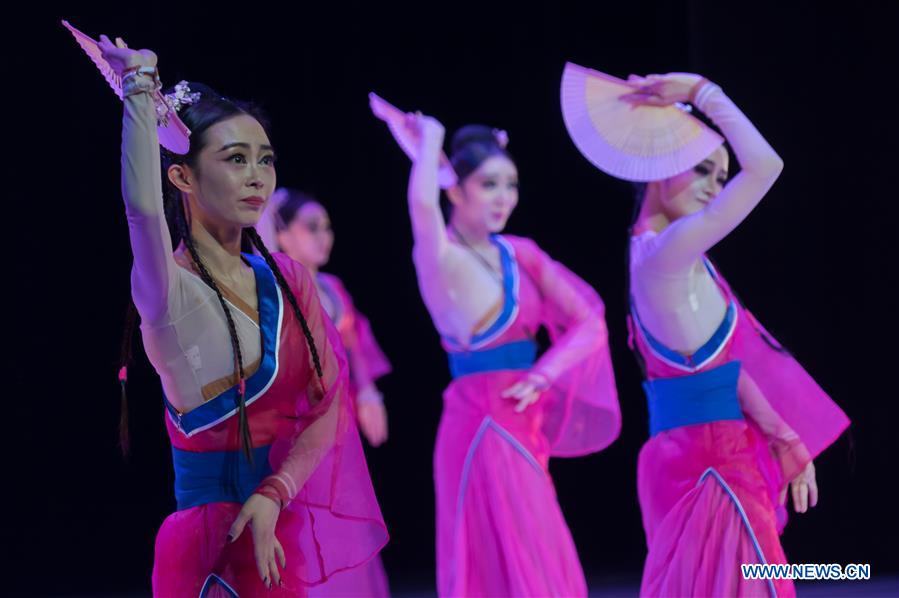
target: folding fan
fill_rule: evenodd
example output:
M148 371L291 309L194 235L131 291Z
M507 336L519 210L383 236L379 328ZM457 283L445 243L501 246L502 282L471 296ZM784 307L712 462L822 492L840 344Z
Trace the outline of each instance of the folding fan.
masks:
M159 89L152 93L156 108L158 120L158 135L160 144L170 151L177 154L186 154L189 149L189 141L190 131L178 116L176 111L172 109ZM78 30L66 21L62 21L63 25L71 32L76 41L95 64L118 97L122 100L122 82L120 77L103 57L98 42Z
M417 132L411 129L407 124L407 113L400 110L373 92L369 94L371 109L375 116L384 121L400 146L410 159L415 160L418 146ZM441 188L447 189L457 183L457 177L447 156L441 151L438 175L438 182Z
M635 88L625 81L591 69L568 63L564 70L561 87L561 103L564 122L571 138L583 155L598 168L615 177L631 181L644 182L666 179L688 170L704 160L724 141L722 137L688 112L683 105L659 106L639 106L621 99L623 95L635 93Z

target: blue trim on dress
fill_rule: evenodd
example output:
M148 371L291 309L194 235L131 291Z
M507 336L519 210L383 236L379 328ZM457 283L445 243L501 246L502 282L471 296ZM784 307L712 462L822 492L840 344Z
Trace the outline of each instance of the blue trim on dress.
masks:
M206 579L199 594L199 598L206 598L211 590L213 583L218 583L228 594L232 598L239 598L238 593L226 582L221 577L214 573L211 573Z
M514 321L518 313L518 298L520 282L520 274L513 247L499 235L493 234L490 238L491 242L499 249L503 282L503 306L501 312L495 321L487 328L471 337L467 348L462 346L456 339L447 335L443 336L445 343L455 351L460 351L477 349L488 344L500 336Z
M273 383L278 371L278 355L280 343L280 331L283 314L283 302L280 289L274 275L263 258L250 254L241 254L253 269L256 281L259 312L260 331L262 339L262 357L257 371L246 380L246 391L245 402L248 406L263 394ZM180 414L166 398L165 403L169 414L176 427L189 437L197 433L215 426L237 413L238 407L238 387L236 385L185 414Z
M763 551L751 525L748 517L738 498L721 475L713 467L709 467L700 477L697 486L703 483L708 476L713 476L734 504L752 542L757 557L762 565L768 564ZM770 593L773 598L777 596L774 584L772 579L767 579L766 582Z

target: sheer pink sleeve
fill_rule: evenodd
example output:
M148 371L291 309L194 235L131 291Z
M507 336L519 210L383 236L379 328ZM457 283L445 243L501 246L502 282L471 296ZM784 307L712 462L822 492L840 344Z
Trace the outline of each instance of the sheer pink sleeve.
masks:
M783 167L783 162L750 121L716 85L707 93L700 93L702 100L698 107L719 127L732 147L742 169L703 210L678 219L659 234L655 245L656 250L646 257L645 266L658 271L680 272L690 267L707 251L721 240L746 218L775 182Z
M765 437L772 452L779 465L785 482L797 476L812 458L807 448L798 435L777 412L772 406L755 381L745 369L741 369L738 385L738 395L743 413Z
M314 579L324 579L336 572L359 565L376 553L387 542L387 534L371 483L348 395L347 369L338 333L324 313L311 277L303 267L281 254L274 255L286 279L297 283L293 290L307 322L319 354L323 375L321 379L317 376L309 353L296 357L301 363L282 367L303 367L309 370L307 391L297 406L294 428L278 437L271 450L270 460L274 473L263 481L257 492L276 500L303 523L298 526L305 554L319 556L312 563ZM298 323L286 315L291 309L286 308L282 334L302 334Z
M596 291L576 275L542 251L529 239L511 237L519 263L536 284L542 296L542 322L550 334L551 346L538 360L532 370L546 377L552 384L541 400L546 400L548 405L543 429L553 444L553 454L559 456L573 456L597 451L609 445L620 432L620 412L609 350L604 305Z
M378 344L372 331L368 319L356 308L351 296L342 283L337 277L328 274L328 279L346 307L346 312L339 327L339 331L349 360L351 381L356 390L360 390L391 371L391 365Z
M124 98L124 109L122 139L122 165L121 182L134 260L131 278L133 299L143 321L150 324L159 323L169 312L169 297L179 295L173 292L180 279L172 253L172 241L167 227L163 206L160 155L157 132L157 118L154 103L149 94L141 93Z

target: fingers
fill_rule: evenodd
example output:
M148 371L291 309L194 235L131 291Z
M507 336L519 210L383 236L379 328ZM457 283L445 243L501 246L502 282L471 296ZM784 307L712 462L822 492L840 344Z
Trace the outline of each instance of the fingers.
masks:
M245 527L250 519L250 515L248 511L242 508L230 529L228 535L228 542L234 542L242 534Z
M282 581L281 570L286 569L286 555L281 544L273 534L266 538L261 538L255 541L254 548L257 570L264 585L269 589L275 586L282 586Z
M514 410L514 412L521 413L529 406L537 401L541 394L534 384L526 381L518 383L504 391L501 396L508 399L519 401Z
M286 555L282 546L275 536L274 541L274 548L276 556L279 562L282 569L286 569Z
M501 398L517 398L523 389L525 385L522 381L503 391Z
M387 439L387 417L386 410L383 404L374 402L360 402L357 412L360 429L368 442L372 447L377 447L384 443Z
M533 391L519 401L515 408L515 413L522 413L527 407L536 402L539 397L539 393L537 391Z
M382 422L375 420L371 425L369 441L373 447L377 447L383 444L386 437L386 433Z
M619 97L620 100L639 106L643 105L654 106L666 106L671 104L672 102L645 90L649 88L643 88L637 92L630 94L626 94Z
M119 48L121 49L125 49L128 47L127 45L121 37L117 37L115 41L115 45Z
M811 477L808 482L809 496L809 505L814 508L818 502L818 489L815 476L813 471Z
M254 555L258 573L260 578L267 588L271 589L270 568L271 551L270 546L263 545L267 543L265 543L259 539L254 539Z
M279 571L275 546L277 541L272 532L258 532L254 531L254 554L258 572L263 583L268 589L272 588L273 584L280 585L281 579L280 571ZM277 545L281 551L281 560L284 562L283 550L278 542Z
M273 546L269 561L269 565L268 567L270 576L268 585L269 589L273 586L281 586L281 576L278 565L276 553Z
M804 513L807 511L808 501L808 485L804 482L799 482L792 484L792 495L795 513Z

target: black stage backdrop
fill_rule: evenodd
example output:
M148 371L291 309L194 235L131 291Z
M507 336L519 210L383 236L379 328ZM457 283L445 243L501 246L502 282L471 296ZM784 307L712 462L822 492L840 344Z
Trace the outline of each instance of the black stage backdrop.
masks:
M851 439L846 435L817 461L821 504L805 516L794 516L782 540L792 562L870 563L875 577L899 572L894 539L899 531L892 488L896 469L895 321L896 127L897 15L872 3L830 9L818 3L676 2L548 3L543 6L443 3L393 6L354 1L327 8L309 3L266 4L132 3L115 11L52 9L7 21L4 41L5 169L7 349L2 391L5 456L4 587L25 594L107 594L148 591L155 531L174 506L171 467L158 380L141 354L130 384L133 458L125 465L117 452L118 385L116 360L129 288L130 255L119 187L120 105L89 61L58 22L63 17L91 35L108 34L157 51L165 83L200 79L225 94L259 101L272 117L280 183L318 194L331 213L337 237L330 270L343 277L396 368L382 383L391 419L391 437L384 447L368 452L370 469L393 537L383 556L395 589L433 587L434 508L431 459L448 367L415 285L405 195L409 162L367 107L367 92L374 90L401 106L436 115L451 131L472 121L505 128L521 173L521 200L507 231L528 236L595 286L605 299L624 424L620 439L600 455L552 463L558 494L588 575L594 580L638 580L645 548L635 485L636 454L647 435L646 410L637 367L626 346L624 272L626 235L632 208L630 187L595 170L570 143L559 112L559 80L566 59L616 74L693 70L721 84L785 159L785 173L749 219L712 253L744 300L852 417Z

